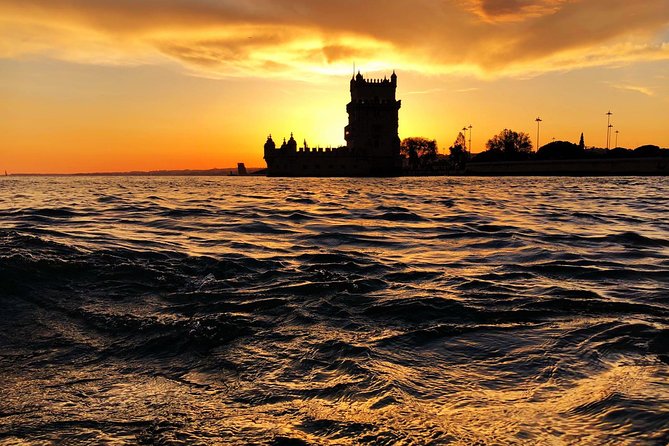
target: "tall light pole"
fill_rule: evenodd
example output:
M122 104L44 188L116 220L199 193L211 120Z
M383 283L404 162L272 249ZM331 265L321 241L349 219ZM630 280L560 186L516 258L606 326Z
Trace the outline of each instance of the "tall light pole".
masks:
M609 110L606 115L607 115L607 143L606 148L609 149L610 147L610 131L611 127L610 120L612 114L613 113Z
M472 128L474 127L470 124L468 127L469 131L469 152L471 156L472 142Z
M465 154L467 151L467 126L464 126L462 129L462 133L465 138ZM471 151L472 148L470 146L469 150ZM471 143L470 144L471 146Z
M619 130L617 130L615 131L616 137L616 147L618 147L618 138Z
M535 121L537 122L537 150L539 150L540 146L539 142L540 134L540 124L542 121L543 120L539 117L537 117Z
M465 152L467 152L467 142L466 138L467 132L467 128L466 126L462 128L463 134L463 135L465 138Z

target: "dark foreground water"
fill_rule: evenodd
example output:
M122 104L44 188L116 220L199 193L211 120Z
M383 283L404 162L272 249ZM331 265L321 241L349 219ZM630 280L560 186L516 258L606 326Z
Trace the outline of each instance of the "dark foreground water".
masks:
M358 444L551 445L594 444L665 445L669 440L669 180L665 178L311 179L223 178L18 178L0 178L0 444L120 444L193 445L204 444L335 445Z

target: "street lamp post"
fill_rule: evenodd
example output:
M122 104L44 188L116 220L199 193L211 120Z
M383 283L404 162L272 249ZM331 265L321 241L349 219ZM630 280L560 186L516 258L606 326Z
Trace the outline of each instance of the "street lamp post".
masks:
M463 134L463 135L465 138L465 152L467 152L467 142L466 138L467 132L467 128L466 126L462 128Z
M472 128L474 127L470 124L468 127L469 131L469 152L471 156L472 142Z
M615 144L617 148L618 146L618 138L619 130L616 130L615 132L616 136L616 140L615 138L616 144Z
M610 122L610 117L611 119L612 112L609 110L606 115L607 115L607 143L606 148L609 149L610 147L610 131L612 126Z
M542 121L543 120L539 117L537 117L535 121L537 122L537 150L539 150L540 146L539 142L540 138L540 124Z

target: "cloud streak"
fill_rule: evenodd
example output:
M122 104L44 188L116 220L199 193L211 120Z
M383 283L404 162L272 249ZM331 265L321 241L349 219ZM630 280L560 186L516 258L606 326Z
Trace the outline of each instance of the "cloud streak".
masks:
M642 94L643 95L651 97L655 95L654 91L650 88L638 85L621 84L619 85L611 85L613 87L620 90L633 92Z
M82 63L138 64L177 61L193 73L212 76L283 76L349 72L351 62L356 61L367 69L394 67L433 74L462 73L488 77L528 74L648 60L669 59L669 45L663 39L669 28L669 0L647 0L642 7L625 0L417 0L370 0L363 2L352 0L131 0L0 0L0 57L11 58L38 55Z

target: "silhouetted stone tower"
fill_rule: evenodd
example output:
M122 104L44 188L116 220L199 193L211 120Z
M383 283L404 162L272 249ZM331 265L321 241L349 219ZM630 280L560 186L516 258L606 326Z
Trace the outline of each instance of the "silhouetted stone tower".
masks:
M349 117L349 124L345 128L345 139L349 149L355 156L367 158L373 164L374 174L396 174L401 167L400 152L400 139L398 135L400 101L396 101L397 76L394 71L390 78L365 80L360 72L350 81L351 102L346 106Z
M351 101L347 106L349 122L345 129L346 147L309 147L305 141L303 146L298 148L292 133L288 141L284 138L280 148L269 135L264 146L264 158L267 164L267 176L276 176L356 177L365 176L393 176L402 174L402 159L400 155L400 139L398 135L398 117L402 102L396 100L397 76L394 71L391 78L365 80L360 72L350 80Z

